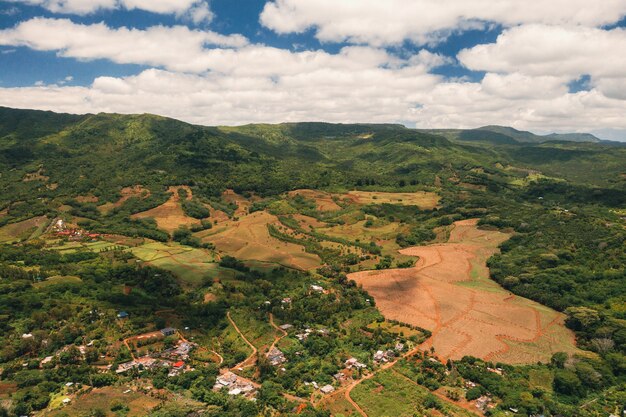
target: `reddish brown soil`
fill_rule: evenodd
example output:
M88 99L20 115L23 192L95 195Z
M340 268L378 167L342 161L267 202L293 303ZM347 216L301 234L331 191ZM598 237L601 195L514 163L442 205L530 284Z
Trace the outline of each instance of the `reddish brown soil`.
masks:
M184 212L180 204L180 198L178 194L178 189L183 188L187 190L187 200L192 198L191 190L186 186L179 186L177 187L171 187L167 190L172 194L169 200L163 204L150 210L130 216L133 218L142 218L151 217L155 219L159 228L169 232L172 232L181 226L191 226L199 223L199 220L188 216Z
M431 330L433 334L423 347L434 346L439 357L457 359L467 355L513 363L529 363L548 360L556 350L575 351L573 335L564 328L562 315L536 303L519 297L515 297L488 279L487 259L496 252L499 244L510 236L496 231L479 230L472 219L455 223L448 243L403 249L402 254L420 257L414 268L377 271L367 271L350 274L349 278L362 285L375 299L378 307L387 318L397 320Z

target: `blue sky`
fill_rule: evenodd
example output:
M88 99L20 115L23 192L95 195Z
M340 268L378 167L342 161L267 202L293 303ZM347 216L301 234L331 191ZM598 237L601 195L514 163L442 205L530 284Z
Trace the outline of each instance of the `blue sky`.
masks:
M626 0L608 0L594 7L581 0L526 1L500 0L497 5L489 0L274 0L0 0L0 105L79 113L91 112L156 113L200 124L225 124L317 120L333 122L398 122L417 127L476 127L488 124L502 124L539 132L590 131L609 139L626 140L626 59L621 51L626 50Z

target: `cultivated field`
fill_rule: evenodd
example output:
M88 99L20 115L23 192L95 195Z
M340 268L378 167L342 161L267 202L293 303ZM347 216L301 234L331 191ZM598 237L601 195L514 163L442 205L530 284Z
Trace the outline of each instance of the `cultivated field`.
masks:
M145 188L140 185L134 185L136 186L122 188L120 192L121 197L117 202L113 203L106 203L97 207L102 213L107 213L113 209L113 208L123 206L121 205L131 197L144 198L150 196L150 190Z
M46 216L40 216L19 222L6 225L0 228L0 243L10 243L22 240L25 240L32 237L36 237L44 231L50 221Z
M409 192L405 193L387 192L353 191L349 191L348 193L342 196L342 198L347 197L355 203L364 205L369 204L382 204L384 203L402 205L414 205L424 209L432 209L436 207L441 197L435 193L422 191L418 192Z
M337 202L344 201L351 204L365 205L370 204L381 204L385 203L403 205L414 205L424 209L431 209L436 207L441 197L435 193L426 191L399 193L393 192L350 191L342 194L333 194L322 191L306 189L300 189L287 193L291 197L298 195L311 200L315 201L317 210L322 211L337 211L343 209Z
M242 260L253 260L276 263L286 266L306 270L320 266L320 260L317 255L306 253L301 245L281 241L269 235L267 224L278 226L280 223L276 217L262 210L242 217L237 220L230 220L219 224L214 228L195 234L204 241L213 243L219 251Z
M300 190L295 190L288 193L289 196L292 197L299 195L307 199L314 200L316 204L316 209L319 211L337 211L343 209L335 201L332 194L322 191L306 189L298 189Z
M439 400L444 414L432 410L424 410L424 401L430 394L427 389L403 377L392 370L388 369L377 373L373 378L365 380L354 388L351 392L352 399L361 407L368 417L385 417L389 416L400 417L411 417L417 415L437 416L442 415L454 417L474 417L474 414Z
M223 278L232 277L233 272L220 267L216 262L215 258L205 250L188 247L173 243L169 244L157 242L152 242L129 249L137 258L148 264L163 268L172 272L182 279L184 283L194 286L201 284L203 279L207 277L213 278L218 277Z
M116 414L110 411L112 403L120 403L126 405L129 409L128 416L142 416L147 414L162 401L147 395L135 392L125 392L127 388L121 387L104 387L102 388L95 388L91 392L77 396L73 395L65 396L61 396L50 403L53 408L56 404L59 409L43 413L47 416L87 415L88 415L95 409L99 409L105 412L107 416L115 416ZM73 402L66 406L60 404L63 398L71 398Z
M353 279L375 297L378 307L385 317L418 326L433 331L433 336L423 346L428 349L432 344L440 357L458 359L466 355L470 355L490 360L511 363L531 363L539 361L548 361L553 353L559 351L576 352L573 334L563 326L563 315L532 301L512 295L489 279L486 261L509 236L501 232L481 230L477 228L475 219L455 223L448 243L403 249L400 253L420 258L414 268L377 271L366 271L350 274L348 278Z
M183 186L178 187L171 187L167 190L172 194L168 201L161 205L150 210L140 213L132 215L131 218L145 218L150 217L154 218L159 228L168 232L172 232L181 226L191 226L195 224L199 224L200 220L187 216L184 212L180 203L180 198L178 194L178 189L183 188L187 190L187 198L188 200L192 198L192 193L189 187Z

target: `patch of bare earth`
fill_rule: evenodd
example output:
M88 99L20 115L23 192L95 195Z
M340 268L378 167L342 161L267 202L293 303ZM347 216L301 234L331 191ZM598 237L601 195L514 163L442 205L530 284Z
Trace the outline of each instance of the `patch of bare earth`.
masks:
M457 359L469 355L484 359L512 363L533 363L539 361L548 361L553 353L559 351L576 352L573 334L564 327L564 315L532 301L514 296L489 279L486 260L497 251L498 245L509 238L509 234L478 229L476 219L456 222L447 243L408 248L400 251L404 255L419 257L415 268L357 272L349 275L375 298L378 307L385 317L418 326L432 331L432 337L423 345L426 349L433 345L439 357Z
M145 188L141 185L137 185L130 187L125 187L120 190L121 197L117 202L113 203L106 203L98 207L101 212L106 213L110 211L114 208L122 206L128 199L132 197L141 198L145 198L149 197L151 193L150 190Z
M432 209L438 206L440 197L437 193L423 191L402 193L400 192L383 192L361 191L350 191L346 194L342 195L342 197L346 197L356 204L381 204L383 203L405 205L414 205L424 209Z
M98 201L99 200L98 197L91 195L86 195L84 196L79 196L75 197L75 199L77 202L84 203L94 203Z
M320 259L316 255L305 252L303 247L299 245L282 241L271 236L268 230L268 224L280 228L280 223L277 217L264 211L258 211L248 215L243 216L236 220L230 220L219 224L213 228L196 234L204 241L213 243L219 251L243 260L254 260L275 263L304 270L312 269L320 266Z
M295 190L288 193L289 197L293 197L297 195L301 196L307 199L314 200L318 211L337 211L343 209L335 201L332 194L325 192L316 190L304 189L298 189L300 190Z
M199 223L199 220L188 216L184 213L180 203L180 198L178 194L178 189L183 188L187 191L187 200L192 199L192 193L188 186L172 186L174 187L169 187L168 192L172 193L171 197L163 204L150 210L132 215L131 218L145 218L150 217L154 218L159 228L168 232L172 232L182 226L186 226L188 227Z

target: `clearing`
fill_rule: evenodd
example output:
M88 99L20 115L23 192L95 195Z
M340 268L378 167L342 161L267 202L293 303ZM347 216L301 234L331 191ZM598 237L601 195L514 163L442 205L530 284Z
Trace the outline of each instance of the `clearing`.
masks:
M159 228L170 233L182 226L190 226L199 224L200 220L191 217L186 215L183 210L180 203L180 198L178 194L178 189L182 188L187 191L187 200L192 199L192 192L188 186L178 186L176 187L169 187L167 191L171 193L171 197L163 204L150 210L132 215L131 218L154 218Z
M456 222L450 236L448 243L408 248L399 252L405 255L420 257L414 268L356 272L348 276L375 297L377 306L385 317L431 330L433 335L422 347L427 348L434 346L439 357L457 359L469 355L489 360L515 364L524 363L547 362L553 353L560 351L572 353L577 351L573 334L564 327L564 315L532 301L512 295L490 279L486 261L510 235L504 233L478 229L476 219Z
M439 195L433 192L428 192L424 191L400 193L396 192L381 192L359 191L350 191L341 198L348 197L353 203L362 205L371 204L380 204L413 205L417 206L421 209L434 209L438 204L440 199Z
M106 203L97 207L102 213L106 213L110 212L114 208L121 207L125 201L132 197L141 198L145 198L149 197L151 193L149 189L145 188L141 185L137 185L130 187L125 187L120 190L121 197L117 202L113 203Z
M159 267L170 271L177 275L185 284L193 286L198 286L202 284L203 279L208 277L213 278L219 277L224 279L227 275L230 277L234 276L234 271L223 268L221 268L212 255L206 250L193 248L173 243L150 242L130 249L127 249L136 257L147 264Z
M363 381L351 391L351 397L362 409L368 417L381 417L385 416L404 417L411 417L415 415L444 415L454 417L475 417L476 415L439 399L438 402L444 414L423 414L427 411L423 405L425 399L431 395L427 389L408 380L390 369L379 372L371 378Z
M280 222L277 217L264 211L258 211L235 220L226 221L211 229L195 234L205 242L212 242L218 250L242 260L252 260L275 263L289 267L305 270L313 269L319 267L321 262L318 256L304 251L304 247L293 243L281 241L271 236L267 228L268 224L279 226Z
M50 220L45 216L39 216L26 220L10 224L0 227L0 243L12 243L37 237L43 233L50 222Z

